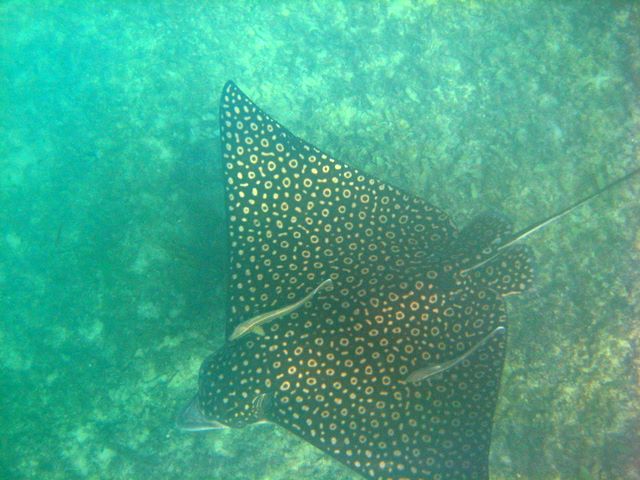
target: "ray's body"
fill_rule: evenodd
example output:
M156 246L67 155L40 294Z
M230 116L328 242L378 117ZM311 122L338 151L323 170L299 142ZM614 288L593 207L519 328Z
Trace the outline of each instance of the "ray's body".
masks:
M244 425L265 419L280 424L370 479L487 479L491 430L505 352L507 321L504 296L523 292L531 282L532 272L529 249L515 242L529 234L525 231L514 233L505 218L490 214L480 216L460 231L443 211L336 160L297 137L256 106L230 81L223 89L220 114L223 157L226 167L231 268L226 346L202 362L198 394L182 416L181 424L191 430ZM287 314L264 325L264 335L233 335L239 325L247 325L257 316L286 310ZM320 283L330 278L333 289L309 295ZM296 305L296 311L283 309L286 305ZM299 310L298 300L309 299Z

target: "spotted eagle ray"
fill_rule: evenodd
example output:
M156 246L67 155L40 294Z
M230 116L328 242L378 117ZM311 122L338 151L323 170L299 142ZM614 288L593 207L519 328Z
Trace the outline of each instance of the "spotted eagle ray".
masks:
M509 221L497 214L483 214L459 231L444 211L335 159L297 137L259 108L231 81L223 89L220 110L222 154L225 164L231 271L225 345L205 359L199 371L199 392L178 418L178 425L185 430L207 430L270 421L289 430L369 479L488 479L488 459L492 426L505 353L507 318L504 296L521 293L533 282L530 248L519 243L523 238L640 171L635 170L567 208L516 233Z

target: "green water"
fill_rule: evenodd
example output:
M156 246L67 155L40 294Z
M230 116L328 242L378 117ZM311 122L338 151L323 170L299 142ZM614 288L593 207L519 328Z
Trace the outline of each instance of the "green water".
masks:
M4 1L0 7L0 354L0 478L235 479L356 479L360 476L272 424L205 434L186 434L174 430L175 412L193 395L200 361L224 342L226 233L218 119L219 93L226 80L233 79L254 100L296 134L356 167L424 198L448 212L459 226L486 210L502 211L522 228L638 166L640 122L640 6L637 2L354 2L66 2ZM635 179L527 240L537 257L536 288L509 300L509 344L491 447L491 479L639 479L640 377L640 185Z

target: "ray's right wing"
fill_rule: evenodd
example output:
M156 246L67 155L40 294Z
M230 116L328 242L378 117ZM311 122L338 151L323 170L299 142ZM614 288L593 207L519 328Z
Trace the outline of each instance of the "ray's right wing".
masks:
M376 357L384 364L394 351L392 347L371 349L365 337L341 336L339 332L321 338L322 346L313 342L301 349L300 358L307 368L300 369L299 381L295 376L280 384L274 395L270 419L362 474L366 479L445 480L474 479L488 479L488 462L494 411L496 406L501 373L505 352L505 329L498 329L497 334L492 336L464 360L443 372L417 384L404 383L393 369L374 364Z

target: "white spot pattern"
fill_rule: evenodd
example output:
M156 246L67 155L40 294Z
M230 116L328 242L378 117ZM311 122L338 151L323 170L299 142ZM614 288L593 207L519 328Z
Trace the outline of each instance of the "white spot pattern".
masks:
M265 336L240 338L204 360L200 374L199 409L208 417L237 427L266 418L281 424L371 479L486 478L492 418L504 355L505 333L494 336L458 365L418 385L406 384L406 376L416 368L455 359L507 320L502 295L521 292L531 279L530 263L527 250L512 250L463 275L463 267L485 255L485 248L511 226L484 218L459 233L444 212L339 162L296 137L259 109L230 81L223 91L221 110L222 151L226 166L231 262L229 331L246 319L303 297L321 281L331 277L334 290L318 295L302 309L267 325Z

